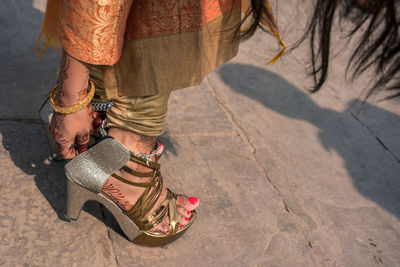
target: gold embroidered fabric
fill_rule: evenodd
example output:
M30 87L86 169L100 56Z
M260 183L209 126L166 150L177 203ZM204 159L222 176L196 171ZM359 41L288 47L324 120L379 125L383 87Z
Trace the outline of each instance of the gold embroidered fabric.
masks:
M153 37L199 30L206 24L219 17L224 13L238 6L241 0L75 0L47 0L46 11L42 29L37 42L36 51L39 51L40 41L43 40L44 47L40 50L40 59L45 50L52 46L59 50L59 40L60 24L63 25L62 38L63 47L76 57L91 64L102 64L111 65L118 60L123 43L123 34L125 39ZM263 21L279 42L283 49L270 63L275 61L284 53L286 48L279 35L269 1L265 0L264 4L270 12L273 21ZM242 0L242 16L247 13L249 1ZM63 17L60 23L59 11L61 8ZM246 22L243 27L247 26Z
M174 34L168 34L151 38L134 38L125 40L120 60L111 69L103 70L103 75L113 73L115 78L108 77L104 82L111 88L115 87L111 81L117 81L117 87L120 95L137 96L146 96L169 92L175 90L199 84L204 77L216 67L233 58L237 53L239 45L239 33L236 29L241 20L240 6L227 12L201 27L201 30L188 31Z
M61 5L61 27L60 42L63 48L72 56L80 60L90 64L103 65L114 65L119 59L122 47L127 18L129 13L132 0L62 0Z
M61 28L60 41L63 48L72 56L87 63L99 65L114 65L120 57L124 39L149 38L192 31L198 31L206 24L222 16L222 14L240 6L240 0L61 0Z
M147 96L164 93L198 84L208 72L229 60L237 54L239 43L239 37L236 30L241 20L241 12L246 11L246 7L241 8L241 1L245 4L244 0L48 0L48 6L56 7L58 2L60 6L60 42L64 50L72 56L84 62L97 66L102 74L107 96L116 99L118 95L133 96ZM56 13L45 13L50 18L44 27L51 21L58 21ZM277 33L270 24L271 33L279 39ZM267 0L266 5L270 9Z
M131 11L128 18L126 33L126 39L138 38L155 37L191 31L198 31L206 24L219 17L226 12L240 6L240 0L152 0L135 0L131 7Z

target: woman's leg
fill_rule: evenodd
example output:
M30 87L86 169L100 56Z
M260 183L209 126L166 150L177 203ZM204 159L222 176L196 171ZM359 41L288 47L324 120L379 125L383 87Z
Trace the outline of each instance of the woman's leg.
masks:
M108 113L109 124L111 128L109 134L113 136L130 150L137 153L147 153L154 149L156 136L162 133L169 95L157 95L148 97L136 98L122 96L116 100L114 105ZM63 158L68 159L76 156L75 145L86 145L89 140L93 118L93 109L89 106L77 112L65 115L54 113L51 123L51 128L56 142L60 148L60 153ZM58 106L69 107L78 103L87 96L87 90L90 66L71 57L63 51L63 58L60 70L59 86L56 101ZM145 189L125 184L110 177L103 188L104 192L113 198L124 209L128 209L136 204L137 200ZM198 199L179 195L176 202L178 211L181 215L179 220L181 224L185 224L191 212L198 204ZM119 175L127 180L142 183L150 178L140 178L124 172L119 171ZM158 208L167 192L163 186L160 196L147 214L139 214L143 217ZM163 221L152 230L164 233L169 231L168 216ZM132 162L127 162L131 169L141 172L149 169ZM156 190L151 188L147 190Z
M138 153L144 153L149 154L155 149L156 139L163 132L169 97L169 93L145 97L129 97L123 96L114 101L114 105L109 111L107 115L108 126L110 126L108 134L113 137L131 151ZM111 197L125 210L131 209L139 198L145 189L141 187L137 187L128 185L113 177L110 177L103 186L102 190ZM197 207L198 202L197 198L180 195L177 200L177 206L181 217L179 222L183 225L187 223L192 211ZM126 172L118 171L117 174L130 181L138 183L143 182L149 182L150 178L140 178ZM170 230L168 217L163 222L150 231L166 233ZM136 171L141 172L148 172L152 169L133 162L128 162L127 166ZM167 193L166 186L164 186L160 197L149 214L156 210L161 204L165 198ZM155 156L151 159L155 162Z

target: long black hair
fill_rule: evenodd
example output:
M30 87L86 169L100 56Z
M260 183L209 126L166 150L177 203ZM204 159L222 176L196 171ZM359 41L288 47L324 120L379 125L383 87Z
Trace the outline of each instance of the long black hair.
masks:
M245 30L241 34L241 39L247 39L251 37L255 32L259 28L264 31L273 34L277 34L277 27L274 15L273 16L272 10L268 1L264 0L250 0L251 4L250 7L244 15L238 28L239 31L241 27L246 21L250 21Z
M348 63L348 69L352 68L352 73L354 78L363 73L368 69L373 68L376 78L366 97L376 92L386 90L390 93L387 98L400 97L400 79L399 75L400 65L400 14L400 0L314 0L314 11L305 33L298 44L308 38L310 38L311 63L315 84L312 90L314 92L320 89L326 80L328 75L331 46L331 35L336 16L340 19L351 19L352 27L346 36L351 37L357 33L361 35ZM254 32L256 28L265 25L265 18L269 19L271 24L276 27L272 14L264 4L265 0L251 0L252 10L246 13L253 14L254 19L250 28L243 35L244 39L250 37Z

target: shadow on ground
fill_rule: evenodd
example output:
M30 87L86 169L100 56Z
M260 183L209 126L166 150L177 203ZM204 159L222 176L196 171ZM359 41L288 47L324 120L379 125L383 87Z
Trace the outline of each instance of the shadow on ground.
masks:
M349 119L351 106L359 106L357 100L350 103L346 111L342 113L318 106L308 95L284 79L264 69L244 64L225 64L217 71L225 84L235 91L259 102L269 109L293 119L306 121L319 128L319 141L326 150L336 150L342 158L355 187L361 194L375 202L396 216L400 218L400 207L399 180L398 173L384 167L389 165L385 163L382 167L383 160L375 156L376 146L371 147L365 138L359 136L349 128L343 127ZM397 121L396 125L400 125L400 116L370 104L366 103L368 109L373 111L377 118L387 118L390 122Z
M44 100L47 93L56 80L56 71L60 55L52 49L47 50L42 60L38 63L38 54L34 53L37 38L40 31L43 18L43 13L35 8L33 1L6 1L0 13L0 28L5 37L0 40L3 61L11 64L2 64L0 75L0 79L3 85L1 90L3 94L0 111L1 119L27 119L36 121L39 117L37 111ZM2 136L4 149L8 151L14 164L29 176L33 176L37 187L57 215L60 220L68 221L64 218L65 196L65 185L64 162L50 160L48 146L43 129L40 124L21 123L10 121L0 122L0 132ZM82 209L95 217L113 230L123 235L121 230L111 213L100 204L88 201ZM173 144L168 138L166 132L162 140L166 146L167 151L176 154ZM24 102L28 101L29 105Z
M65 199L65 178L64 169L65 161L54 161L49 159L50 154L44 132L41 125L37 124L12 122L0 122L0 132L2 136L2 145L9 153L14 164L29 176L34 176L35 183L40 192L45 198L60 220L69 221L64 217ZM95 217L111 229L124 236L115 219L105 207L98 203L93 201L89 201L84 205L83 210ZM35 201L35 192L32 192L32 201ZM31 180L31 177L26 178Z
M34 7L34 1L5 1L0 13L0 28L4 38L0 40L1 47L0 54L4 63L1 67L0 78L2 85L1 89L2 95L0 113L2 119L20 119L37 120L39 116L37 111L44 100L47 93L56 80L56 72L60 54L53 49L47 50L45 56L38 63L38 54L34 53L37 38L40 31L43 18L43 13ZM66 220L64 216L65 194L64 162L49 160L49 150L43 129L40 124L21 123L10 121L2 121L0 125L0 129L4 149L8 151L14 164L29 176L33 176L37 187L61 220ZM104 220L104 213L96 203L87 203L83 209L108 225L113 225L113 220ZM35 201L35 192L32 192L32 201Z
M39 63L39 55L34 53L37 39L40 32L43 18L43 13L34 6L34 2L46 2L42 0L38 1L25 0L23 1L3 1L0 11L0 31L3 35L0 39L0 56L3 64L0 67L0 81L1 85L0 90L2 96L0 99L0 119L23 119L36 120L39 118L36 111L42 100L57 80L57 70L59 63L59 53L54 49L48 49Z

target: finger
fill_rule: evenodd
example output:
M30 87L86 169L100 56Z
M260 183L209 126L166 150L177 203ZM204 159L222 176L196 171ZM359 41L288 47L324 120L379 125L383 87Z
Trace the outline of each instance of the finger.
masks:
M77 145L77 149L79 153L83 153L84 152L88 149L89 145L88 142L87 144L81 145Z
M86 133L81 133L77 135L75 141L77 145L78 152L81 153L87 150L89 146L90 134L90 132L84 132Z
M69 140L65 138L60 134L57 134L54 138L55 142L57 145L59 150L60 156L64 159L71 159L75 157L76 156L76 152L73 139L71 140Z
M54 140L58 147L60 155L63 159L70 159L75 157L76 155L76 151L74 145L74 138L68 138L68 136L63 133L56 130L54 132Z
M74 146L74 142L75 140L74 135L68 133L70 132L66 131L63 131L62 123L63 117L61 116L55 116L51 123L51 127L53 136L59 150L60 156L64 159L70 159L74 157L75 157L76 153Z
M95 128L95 129L99 127L100 126L101 126L103 120L102 119L100 116L98 116L94 118L93 121L92 126L93 124L93 128Z

